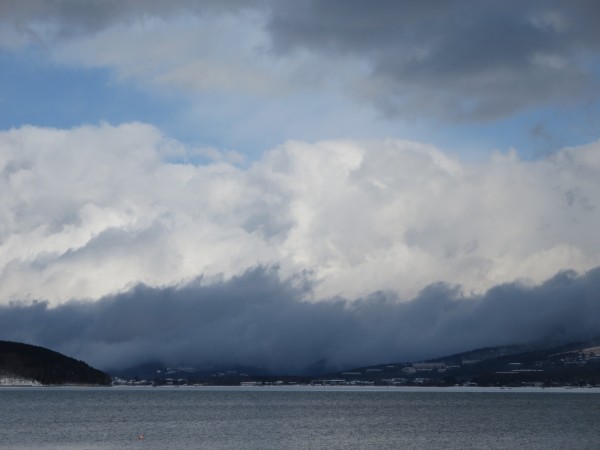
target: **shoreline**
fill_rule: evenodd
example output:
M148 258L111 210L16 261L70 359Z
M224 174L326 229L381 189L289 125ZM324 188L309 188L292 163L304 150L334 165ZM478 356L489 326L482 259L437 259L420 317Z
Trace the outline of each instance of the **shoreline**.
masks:
M600 394L600 387L489 387L467 386L432 387L404 386L312 386L308 385L276 386L151 386L128 386L124 385L116 386L63 385L41 385L0 385L0 390L18 390L22 389L30 391L49 390L123 390L132 391L136 390L151 391L171 391L175 390L194 391L208 391L287 392L363 392L426 393L542 393L550 393L563 394L567 393L586 394Z

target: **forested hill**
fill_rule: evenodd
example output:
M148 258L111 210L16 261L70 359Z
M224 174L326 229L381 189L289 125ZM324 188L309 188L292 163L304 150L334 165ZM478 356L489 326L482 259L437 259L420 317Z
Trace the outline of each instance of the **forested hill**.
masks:
M80 384L85 385L109 385L111 381L110 376L103 372L93 368L81 361L66 356L62 354L42 347L7 341L0 341L0 376L17 377L34 380L46 385Z

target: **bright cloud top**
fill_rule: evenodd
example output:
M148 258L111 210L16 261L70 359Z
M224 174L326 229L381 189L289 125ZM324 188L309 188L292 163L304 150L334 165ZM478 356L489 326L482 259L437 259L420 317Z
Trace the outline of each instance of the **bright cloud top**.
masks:
M421 143L393 140L362 142L349 141L289 142L268 152L247 168L229 162L231 156L190 148L168 138L150 125L132 123L114 127L106 124L61 130L26 127L0 133L0 300L47 299L56 304L72 299L95 299L144 283L150 286L176 285L204 275L206 284L220 277L230 278L258 265L278 265L283 276L309 271L316 282L314 300L339 294L351 299L379 290L394 290L407 300L432 282L443 281L460 284L467 290L481 291L502 282L525 278L539 283L563 269L587 270L600 264L600 243L595 237L600 224L600 143L565 149L541 161L521 161L516 153L498 154L486 162L466 164L436 148ZM212 155L216 159L198 164L201 155Z

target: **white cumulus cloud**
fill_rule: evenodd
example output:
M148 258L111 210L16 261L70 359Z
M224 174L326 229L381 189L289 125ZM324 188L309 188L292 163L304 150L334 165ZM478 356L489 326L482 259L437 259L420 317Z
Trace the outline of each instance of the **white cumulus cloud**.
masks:
M278 265L283 277L308 270L317 282L313 299L341 295L351 299L378 290L394 290L407 300L432 282L445 281L479 292L497 284L517 280L541 282L563 269L587 270L600 264L600 243L596 238L600 220L600 142L576 148L566 148L542 160L524 161L514 152L495 155L483 163L465 163L428 144L396 140L360 141L286 142L247 167L235 165L225 153L221 158L211 149L211 163L189 164L200 151L171 140L150 124L131 123L118 126L104 124L64 130L25 127L0 133L0 301L46 299L56 304L75 298L95 299L127 289L141 282L151 286L175 285L203 276L208 284L216 277L232 277L259 265Z

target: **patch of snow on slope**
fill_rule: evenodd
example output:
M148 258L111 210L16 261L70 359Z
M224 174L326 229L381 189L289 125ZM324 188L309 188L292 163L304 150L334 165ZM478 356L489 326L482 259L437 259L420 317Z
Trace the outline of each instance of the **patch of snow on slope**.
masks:
M27 379L22 377L10 375L2 374L4 375L0 375L0 386L42 386L42 384L35 380Z

